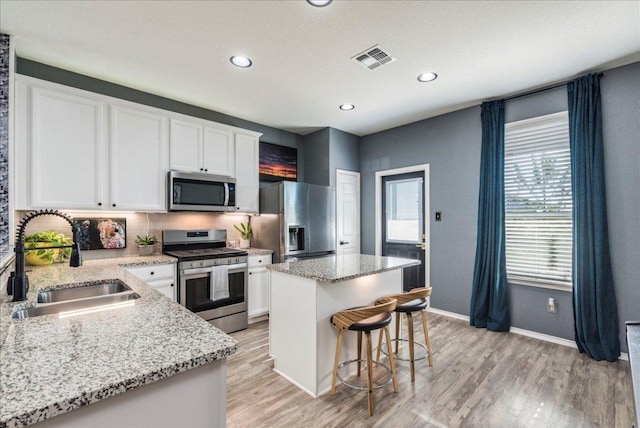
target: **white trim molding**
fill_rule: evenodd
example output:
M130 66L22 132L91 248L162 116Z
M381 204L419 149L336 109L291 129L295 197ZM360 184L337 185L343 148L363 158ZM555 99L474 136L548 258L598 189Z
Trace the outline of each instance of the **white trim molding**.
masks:
M512 333L536 339L577 349L576 343L572 340L567 339L541 333L515 327L510 327L509 333ZM464 315L431 307L428 312L448 317L469 322L469 316ZM623 352L622 352L619 358L621 360L628 361L628 354Z

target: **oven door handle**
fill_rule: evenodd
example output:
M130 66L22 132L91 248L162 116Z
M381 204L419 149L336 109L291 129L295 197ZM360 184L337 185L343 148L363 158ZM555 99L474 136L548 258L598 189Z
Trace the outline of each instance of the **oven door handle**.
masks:
M190 275L204 273L210 273L212 269L211 267L207 267L205 268L186 269L180 272L183 275Z
M205 268L186 269L180 272L183 275L189 275L205 273L209 273L211 272L213 267L207 267ZM247 268L247 263L239 263L241 264L223 265L219 265L222 266L227 266L228 270L234 270L243 269Z

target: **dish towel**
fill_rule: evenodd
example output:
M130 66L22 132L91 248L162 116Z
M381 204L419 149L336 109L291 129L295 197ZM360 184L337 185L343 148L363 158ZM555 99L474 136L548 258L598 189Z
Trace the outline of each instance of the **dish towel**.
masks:
M210 285L210 300L214 301L229 298L229 291L228 270L228 266L216 266L212 268L211 272Z

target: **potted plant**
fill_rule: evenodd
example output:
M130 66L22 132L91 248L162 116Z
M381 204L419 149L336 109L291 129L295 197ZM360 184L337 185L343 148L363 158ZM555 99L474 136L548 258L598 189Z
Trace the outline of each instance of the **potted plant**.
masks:
M143 236L137 235L136 236L135 242L138 246L140 256L149 256L153 254L155 250L155 244L159 241L155 235L147 235L149 234Z
M71 248L63 248L59 249L41 249L25 251L25 259L28 264L36 266L48 265L54 262L62 262L68 259L71 253ZM25 249L56 246L70 245L74 242L65 236L52 230L42 232L37 232L25 237Z
M240 234L242 239L240 241L240 248L244 249L250 247L250 240L252 236L252 231L251 224L247 222L248 223L240 223L240 225L234 225L234 227Z

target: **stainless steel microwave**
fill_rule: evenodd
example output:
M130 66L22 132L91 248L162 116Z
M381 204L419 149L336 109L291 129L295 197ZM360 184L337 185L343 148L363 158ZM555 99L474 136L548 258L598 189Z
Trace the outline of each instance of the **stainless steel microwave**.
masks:
M169 207L169 211L194 211L225 212L236 211L235 186L236 179L230 177L198 173L190 173L175 171L169 171L168 175Z

